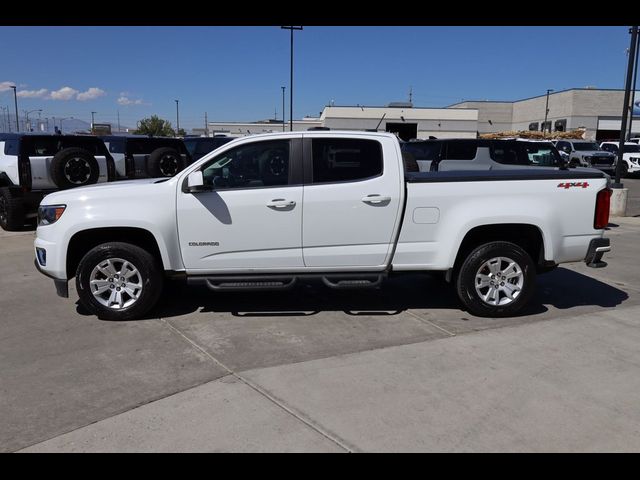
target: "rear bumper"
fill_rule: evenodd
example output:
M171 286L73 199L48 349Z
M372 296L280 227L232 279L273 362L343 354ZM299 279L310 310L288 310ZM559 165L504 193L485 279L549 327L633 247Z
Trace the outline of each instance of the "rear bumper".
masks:
M602 261L602 256L607 252L611 250L609 238L597 238L591 240L589 246L587 254L584 260L587 265L592 268L602 268L607 266L606 262Z

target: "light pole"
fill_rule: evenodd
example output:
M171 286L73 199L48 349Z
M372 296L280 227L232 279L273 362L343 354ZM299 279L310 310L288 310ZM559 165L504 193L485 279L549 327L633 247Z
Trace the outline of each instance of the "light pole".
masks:
M19 123L18 114L17 95L17 86L13 85L15 86L11 86L14 92L15 113L16 123L16 132L19 132Z
M176 106L176 136L178 136L180 128L179 125L179 100L177 99L175 100Z
M630 112L630 118L627 139L630 139L632 134L633 116L633 112L635 100L636 82L637 78L638 62L638 57L640 50L639 45L640 47L640 35L636 41L636 52L634 64L634 70L632 91L631 95Z
M5 110L8 110L8 107L0 106L0 108L2 112L2 123L3 127L2 131L5 132L7 129L6 125Z
M543 137L545 133L549 109L548 107L549 103L549 93L555 91L552 89L547 89L546 92L546 101L545 114L543 126ZM549 130L551 131L551 127Z
M69 119L73 119L75 117L64 117L59 119L60 122L60 126L59 130L61 134L63 132L62 128L62 124L63 120Z
M94 115L98 112L92 111L91 114L91 133L93 134L95 133L94 126Z
M281 87L282 91L282 117L283 115L282 121L283 125L282 129L284 133L285 129L285 91L286 87L284 86Z
M303 26L281 26L282 29L286 29L290 30L290 131L293 131L293 68L294 34L294 30L303 30Z
M633 26L631 29L631 42L627 70L623 108L621 124L621 128L619 142L618 157L616 163L615 180L611 187L614 189L622 189L623 185L620 180L623 161L624 146L629 109L630 92L637 44L638 30L638 26Z
M42 109L36 109L29 111L23 110L23 111L25 114L25 129L30 130L31 130L29 122L29 114L35 112L42 112Z

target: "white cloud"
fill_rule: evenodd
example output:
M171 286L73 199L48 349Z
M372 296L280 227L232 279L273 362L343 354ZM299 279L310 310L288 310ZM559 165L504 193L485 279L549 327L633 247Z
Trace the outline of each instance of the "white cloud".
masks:
M48 89L44 89L34 90L21 90L17 92L17 96L23 98L46 98L49 92Z
M2 92L10 90L12 86L15 86L15 83L10 81L2 81L4 82L0 82L0 92Z
M70 87L66 86L51 92L48 98L55 100L70 100L80 93L79 91Z
M126 106L131 105L143 105L143 100L141 99L131 99L125 96L121 96L117 99L117 103L120 105Z
M99 88L95 87L90 87L87 91L83 92L77 94L76 99L80 101L92 100L102 96L106 95L105 91Z

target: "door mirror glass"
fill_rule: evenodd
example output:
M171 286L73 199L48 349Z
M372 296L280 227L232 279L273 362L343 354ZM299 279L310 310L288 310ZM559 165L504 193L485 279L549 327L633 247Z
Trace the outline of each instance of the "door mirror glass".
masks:
M188 175L187 182L187 191L191 193L200 192L208 189L204 186L203 172L199 170L193 172Z

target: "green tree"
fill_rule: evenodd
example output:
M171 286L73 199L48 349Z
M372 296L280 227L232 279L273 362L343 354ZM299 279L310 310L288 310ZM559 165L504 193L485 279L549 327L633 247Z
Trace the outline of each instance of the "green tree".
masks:
M166 120L160 118L156 115L152 115L151 117L142 119L139 123L139 127L133 132L136 134L146 135L154 137L161 136L175 136L175 130L172 128L171 123Z
M187 133L183 128L179 128L178 131L177 136L179 136L183 137L187 135Z

